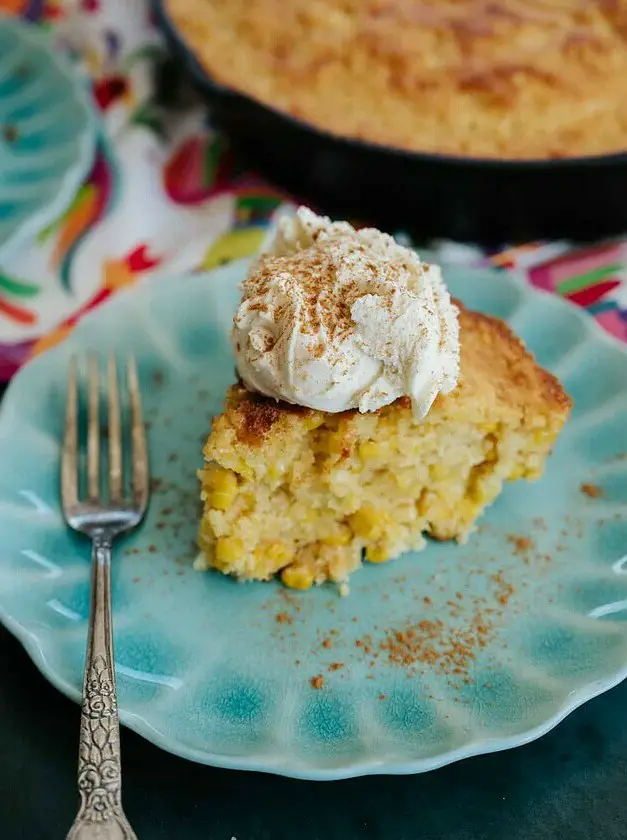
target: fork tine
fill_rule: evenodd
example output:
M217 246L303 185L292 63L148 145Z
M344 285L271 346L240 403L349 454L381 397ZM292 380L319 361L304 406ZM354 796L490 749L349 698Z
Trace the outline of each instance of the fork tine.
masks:
M115 502L121 502L123 493L122 478L122 450L120 416L120 403L116 360L111 356L108 361L108 407L109 465L109 485L110 501Z
M127 370L131 415L132 455L132 486L133 500L143 513L147 504L148 494L148 461L145 428L143 421L137 368L135 360L132 355L127 361Z
M77 504L78 495L78 420L77 415L78 405L77 366L76 357L72 356L69 366L66 402L66 415L64 441L62 452L61 485L62 503L64 508Z
M88 449L87 453L88 485L88 500L93 504L98 503L100 495L100 412L99 387L99 363L96 355L91 353L88 364Z

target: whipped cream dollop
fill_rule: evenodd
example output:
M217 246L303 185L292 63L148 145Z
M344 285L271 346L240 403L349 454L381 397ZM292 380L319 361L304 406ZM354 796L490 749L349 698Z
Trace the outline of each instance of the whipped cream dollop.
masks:
M293 217L282 219L272 245L261 256L243 284L243 298L234 319L233 342L238 372L248 389L287 402L331 413L357 408L362 412L374 411L406 395L410 397L415 415L425 417L438 393L448 393L456 386L459 373L458 313L443 282L439 266L422 263L415 252L398 244L392 237L375 229L356 230L347 222L333 222L301 206Z

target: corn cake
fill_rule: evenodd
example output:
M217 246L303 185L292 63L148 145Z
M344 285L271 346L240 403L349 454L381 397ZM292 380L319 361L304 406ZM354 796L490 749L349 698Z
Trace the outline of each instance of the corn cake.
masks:
M205 466L200 472L203 505L197 569L214 568L243 580L268 580L278 574L287 586L303 590L327 580L341 583L365 561L376 563L391 560L406 550L423 548L426 535L439 540L465 540L482 511L497 497L505 481L538 478L572 405L557 379L541 368L503 321L458 306L461 353L459 383L449 394L440 393L425 418L416 417L407 396L368 414L357 410L329 413L282 402L254 393L238 382L229 390L224 413L216 418L204 449Z

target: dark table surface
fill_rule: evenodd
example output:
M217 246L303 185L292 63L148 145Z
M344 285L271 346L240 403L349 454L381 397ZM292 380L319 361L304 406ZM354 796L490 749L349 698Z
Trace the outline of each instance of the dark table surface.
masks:
M467 760L428 774L402 777L372 777L332 783L303 782L261 774L219 770L190 763L158 750L129 731L122 732L125 810L140 840L360 840L557 840L626 840L627 831L627 682L577 710L550 734L526 747ZM75 781L79 709L47 683L12 636L0 626L0 840L63 840L74 816L77 803Z

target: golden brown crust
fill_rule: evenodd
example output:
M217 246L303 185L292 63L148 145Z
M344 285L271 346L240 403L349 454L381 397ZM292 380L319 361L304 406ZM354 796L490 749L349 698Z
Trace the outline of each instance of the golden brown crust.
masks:
M459 386L451 394L438 397L430 413L434 418L441 414L452 420L462 415L479 420L483 417L498 418L532 418L541 415L566 415L571 408L571 400L557 379L537 363L522 342L502 320L466 309L456 300L460 313L461 372ZM251 393L240 383L230 391L225 414L227 423L234 428L238 440L250 446L260 445L278 423L296 415L312 418L316 415L315 411ZM410 401L407 396L375 413L383 416L391 411L410 410ZM354 409L337 416L348 418L357 413Z
M479 377L484 379L483 390L492 389L498 401L526 408L530 411L539 410L550 412L567 413L573 403L555 376L540 366L522 342L505 322L500 319L467 309L457 302L460 312L461 376L460 388L464 388L467 382L472 379L473 385L477 387Z
M285 416L314 414L310 410L299 406L277 401L249 391L240 383L230 393L226 409L227 418L234 428L239 441L251 445L255 445L262 441L276 424Z
M627 101L623 94L623 80L627 74L627 0L386 0L226 0L166 0L169 15L213 78L283 111L339 135L415 150L484 157L548 158L624 151L627 133Z

